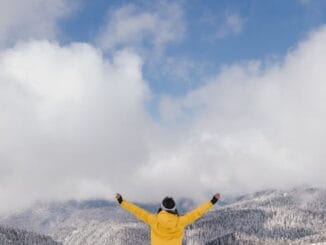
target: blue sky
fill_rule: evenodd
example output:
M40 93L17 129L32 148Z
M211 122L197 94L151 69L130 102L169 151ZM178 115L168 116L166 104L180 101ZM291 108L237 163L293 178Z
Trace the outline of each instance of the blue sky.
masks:
M326 22L326 1L318 0L313 1L295 0L283 1L279 0L263 1L252 0L240 1L231 0L223 1L207 1L192 0L178 2L184 15L185 34L180 40L169 42L166 46L160 62L164 63L166 59L179 57L203 66L200 72L194 68L189 68L190 76L174 82L168 71L161 72L160 65L149 68L145 62L144 69L144 74L150 83L151 89L157 93L183 94L188 90L201 84L201 74L205 72L206 76L215 75L222 66L246 60L266 60L283 56L301 40L305 38L310 32ZM94 38L103 26L107 17L116 9L129 4L137 5L144 10L151 11L154 4L144 1L116 1L96 0L92 1L81 1L77 9L69 16L60 22L63 36L61 38L63 42L94 42ZM233 15L239 18L240 29L235 33L230 26L225 25L226 18ZM217 34L223 27L225 34Z
M270 188L287 188L303 184L326 188L325 174L326 114L326 2L322 0L216 1L185 0L181 1L53 0L13 0L2 3L0 10L0 198L0 213L9 209L29 205L38 200L85 198L112 198L117 189L134 201L156 201L167 195L205 200L213 193L234 194Z

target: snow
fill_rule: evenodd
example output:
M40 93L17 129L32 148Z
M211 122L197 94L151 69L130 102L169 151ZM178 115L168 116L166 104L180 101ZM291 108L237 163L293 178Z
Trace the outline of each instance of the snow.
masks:
M233 199L234 201L223 206L217 206L197 222L187 228L185 234L184 243L189 245L210 244L227 244L245 241L250 244L326 244L326 190L310 188L295 188L290 190L266 190L241 196ZM51 236L65 245L86 244L98 245L115 244L119 245L130 244L140 245L149 242L149 230L147 226L136 219L116 204L101 200L90 205L84 205L80 202L67 202L36 205L22 212L0 219L1 223L30 230ZM148 209L155 210L157 205L145 205Z

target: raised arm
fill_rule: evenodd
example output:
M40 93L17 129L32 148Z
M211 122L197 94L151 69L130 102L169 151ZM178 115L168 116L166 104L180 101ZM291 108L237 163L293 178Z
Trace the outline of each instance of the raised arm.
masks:
M134 204L123 199L121 195L117 193L116 196L117 201L119 202L120 206L128 211L139 219L146 223L146 224L151 225L155 222L156 218L156 215L152 214L152 213L145 210Z
M220 198L220 194L218 193L216 194L215 194L211 200L202 204L193 210L180 217L180 222L185 226L186 226L192 223L204 215Z

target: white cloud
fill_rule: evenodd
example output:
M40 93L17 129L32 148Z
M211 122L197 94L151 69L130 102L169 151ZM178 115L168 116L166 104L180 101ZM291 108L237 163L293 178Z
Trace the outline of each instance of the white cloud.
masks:
M177 4L169 4L162 2L148 9L144 9L138 6L131 4L115 9L108 14L107 22L104 26L98 38L98 42L104 49L108 49L110 50L127 46L137 48L142 48L143 46L147 46L147 48L153 48L156 52L161 52L165 45L169 42L179 40L183 35L185 30L184 26L183 13L181 7Z
M284 60L265 67L259 62L251 62L236 64L227 68L206 85L180 98L162 100L163 113L176 118L168 118L170 122L177 122L177 131L182 131L179 140L173 148L173 156L168 156L163 160L167 166L172 165L176 167L165 168L167 177L169 169L174 169L175 173L171 177L170 182L187 191L193 190L193 194L205 190L213 191L218 188L224 191L249 191L273 187L287 187L293 185L308 184L326 187L326 183L323 174L326 170L324 160L326 156L323 147L326 142L326 85L325 81L326 72L322 65L326 62L326 51L324 43L326 42L326 27L317 31L295 49L288 53ZM140 173L144 175L145 171L151 173L153 179L166 178L158 173L164 169L157 158ZM192 122L183 123L184 118L192 118Z
M216 34L216 37L220 39L232 35L236 35L240 34L243 30L245 21L246 20L239 15L235 13L228 13L225 17L224 21L219 27Z
M127 51L116 53L112 60L103 59L100 51L86 44L73 44L63 47L53 43L32 41L2 52L0 56L0 108L1 116L0 127L1 137L0 144L1 160L0 197L1 201L0 210L21 205L40 199L82 197L96 196L100 194L104 196L120 186L127 186L128 178L142 162L146 162L151 145L151 135L155 135L155 127L144 107L150 93L147 85L143 80L141 72L141 61L139 57Z
M243 27L243 21L241 17L239 15L235 14L231 14L227 16L226 21L227 26L229 26L231 30L234 34L238 34L242 31Z
M147 201L158 200L167 194L204 199L217 190L223 193L255 190L272 187L285 187L304 183L325 187L325 152L323 147L326 142L326 85L325 56L326 29L322 28L287 54L284 60L265 66L258 61L244 62L227 67L212 80L183 96L162 99L162 109L167 114L165 124L158 126L148 113L146 105L152 94L142 76L142 59L130 51L113 52L112 59L102 57L101 51L88 44L77 43L63 46L47 41L30 41L0 52L0 211L26 205L36 200L73 198L110 197L118 190L128 199Z
M313 1L309 0L299 0L300 4L305 5L311 4Z
M53 38L58 34L57 21L67 15L75 7L76 3L68 0L12 0L8 1L4 0L0 0L0 46L6 45L15 42L19 39L40 38Z

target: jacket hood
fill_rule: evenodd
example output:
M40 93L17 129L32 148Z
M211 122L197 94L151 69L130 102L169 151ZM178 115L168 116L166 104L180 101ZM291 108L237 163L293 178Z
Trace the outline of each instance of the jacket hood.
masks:
M177 228L178 222L178 215L170 213L166 211L162 211L158 214L157 219L158 217L158 224L160 228L165 230L166 231L173 231Z
M164 239L165 242L161 244L181 244L182 236L183 238L184 227L181 227L179 221L180 217L178 215L170 213L166 211L162 211L157 214L157 220L156 225L152 226L152 230L154 237L159 237L160 239ZM167 241L174 241L174 243L167 243Z

